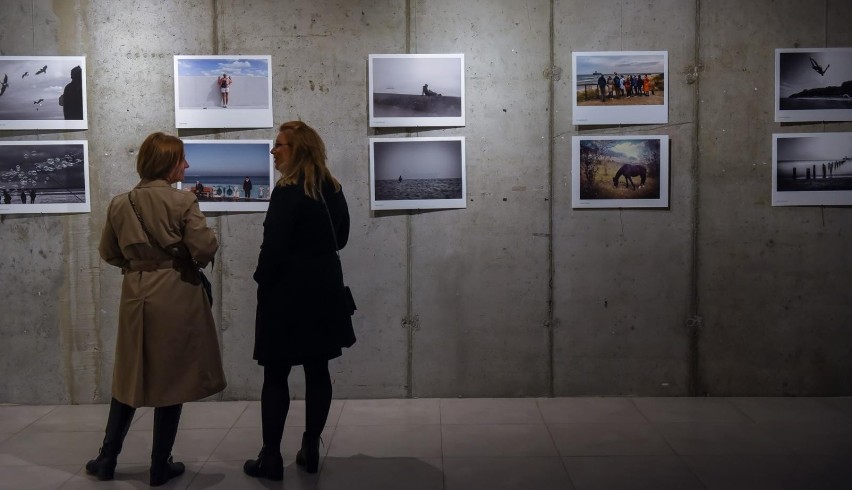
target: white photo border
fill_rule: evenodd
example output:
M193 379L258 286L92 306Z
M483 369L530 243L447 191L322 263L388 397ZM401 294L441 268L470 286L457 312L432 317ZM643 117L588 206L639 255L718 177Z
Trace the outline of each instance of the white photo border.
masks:
M83 169L85 202L78 203L18 204L4 204L0 199L0 214L56 214L87 213L91 212L91 203L89 173L88 140L58 140L54 141L36 140L27 141L0 141L0 146L68 146L81 145L83 152Z
M668 208L670 191L669 178L670 173L669 152L669 135L612 135L610 136L572 136L572 208ZM580 142L586 140L652 140L653 138L660 141L660 198L653 199L581 199L580 188Z
M845 141L847 148L852 148L852 132L826 132L822 133L789 133L773 134L772 155L772 207L791 206L847 206L852 205L852 190L791 191L778 191L778 184L778 143L779 139L796 138L820 138L831 140ZM848 165L852 168L852 152L848 155L843 155Z
M269 200L269 195L264 201L256 201L242 202L237 200L231 201L199 201L199 207L202 212L264 212L268 210ZM191 139L182 139L185 147L193 145L237 145L262 144L267 146L269 181L262 183L268 186L270 196L274 187L275 179L275 172L273 158L269 151L272 149L273 144L272 140L242 140L238 139L230 140L213 140ZM175 187L180 190L184 187L184 182L178 182ZM193 183L186 183L187 191L191 191ZM191 170L193 162L189 161ZM258 185L254 181L253 184Z
M174 55L174 91L175 125L176 129L199 128L273 128L272 77L271 55ZM266 62L267 70L265 89L266 93L266 107L254 108L242 108L231 106L223 109L220 105L197 108L180 108L180 91L179 62L184 61L203 60L215 61L220 60L238 62L242 60L254 60Z
M775 90L774 94L775 116L775 122L812 122L835 121L852 121L852 109L837 108L833 109L781 109L781 55L788 53L818 53L847 54L850 66L852 66L852 48L777 48L775 52Z
M466 125L465 67L464 54L459 53L455 54L368 54L368 105L369 127L462 127ZM421 59L457 59L459 63L459 75L461 112L459 116L451 116L447 117L439 116L407 117L376 117L374 107L375 84L374 75L374 60L379 59L393 59L391 58L416 60Z
M375 211L421 209L461 209L466 208L467 204L465 140L464 136L454 136L452 137L412 137L398 138L376 137L370 138L370 210ZM422 199L400 200L376 200L375 144L390 143L442 142L442 141L459 141L459 157L461 169L461 197L456 199Z
M572 52L572 79L571 83L572 113L572 124L577 125L645 124L663 124L668 122L669 96L670 83L668 57L668 51L604 51L600 52ZM577 81L577 57L622 57L625 56L661 56L664 67L663 105L623 105L610 107L586 106L578 106L577 101L578 86Z
M48 119L0 119L0 130L23 130L27 129L50 130L88 130L87 93L87 79L86 56L0 56L0 67L4 62L25 61L32 61L34 65L47 65L49 70L50 62L55 61L71 62L68 64L80 66L82 73L82 104L83 116L82 120ZM10 97L9 89L20 83L22 79L15 74L10 82L6 92L0 100L1 105L5 98ZM67 82L60 84L64 87L70 80L70 74L67 74ZM46 102L58 104L58 96L55 100ZM0 73L4 76L9 75L3 69ZM29 73L28 76L35 78L35 73Z

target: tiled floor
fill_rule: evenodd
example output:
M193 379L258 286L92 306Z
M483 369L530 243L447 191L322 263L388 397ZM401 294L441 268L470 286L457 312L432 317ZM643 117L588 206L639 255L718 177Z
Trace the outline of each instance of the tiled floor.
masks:
M250 478L241 473L244 460L255 456L260 446L259 402L210 402L186 404L174 451L175 459L187 463L187 472L163 488L198 489L317 489L422 490L677 489L852 489L852 398L545 398L537 399L481 399L335 400L325 434L320 473L306 474L293 463L304 425L304 402L293 401L284 436L285 476L283 484ZM139 409L119 461L115 481L102 483L86 475L83 466L99 449L108 408L104 405L70 406L0 406L0 489L145 489L151 441L152 409Z

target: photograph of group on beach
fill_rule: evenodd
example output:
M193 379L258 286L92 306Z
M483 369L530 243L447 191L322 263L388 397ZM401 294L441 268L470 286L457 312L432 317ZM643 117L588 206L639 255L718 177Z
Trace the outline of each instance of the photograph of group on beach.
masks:
M775 49L775 122L832 121L852 121L852 48L827 48L809 49L798 48L794 49Z
M87 141L67 140L65 141L8 141L0 142L0 214L82 213L90 211Z
M85 56L0 56L0 130L11 129L87 129L86 78Z
M772 206L837 205L852 205L852 132L837 133L790 133L773 135Z
M198 199L201 211L239 212L266 211L273 186L274 165L271 154L272 142L268 140L183 140L188 164L183 182L178 184L178 188L195 194Z
M644 136L572 136L573 153L572 168L572 208L668 208L669 198L669 154L668 135Z
M175 103L175 125L178 129L187 128L269 128L273 125L272 100L271 56L176 55L174 59Z
M465 125L465 111L464 54L371 54L368 59L369 117L370 127L441 127Z
M419 138L370 138L371 210L466 208L465 137L421 137Z
M668 121L667 51L645 51L641 52L572 52L573 82L573 124L579 125L664 123Z

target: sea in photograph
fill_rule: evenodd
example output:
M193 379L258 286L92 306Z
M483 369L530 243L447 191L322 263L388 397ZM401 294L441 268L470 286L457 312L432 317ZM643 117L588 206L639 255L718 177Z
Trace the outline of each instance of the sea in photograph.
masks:
M186 174L182 185L182 189L192 191L197 182L201 182L204 187L210 189L209 195L201 196L201 200L216 200L240 198L245 198L244 194L243 183L246 176L244 175L219 176L203 175L194 175ZM250 180L252 181L251 200L269 200L271 192L268 182L269 177L262 175L249 175Z
M852 109L852 98L844 97L799 97L793 98L788 97L779 99L779 110L822 110L845 109Z
M35 203L32 200L31 188L25 188L25 194L26 204L80 204L86 202L85 188L73 189L68 189L40 188L36 189ZM9 194L11 199L9 204L23 204L20 189L13 188L11 189L5 189ZM5 195L2 193L4 189L0 189L0 203L5 204Z
M0 200L5 201L4 190L10 194L12 204L21 204L20 192L23 188L27 194L27 204L31 201L30 192L36 190L36 204L65 203L85 203L85 175L83 145L72 144L68 145L59 144L55 145L0 145Z
M380 201L405 200L462 199L462 178L454 179L407 179L379 180L375 181L375 200Z
M842 158L837 160L813 160L779 161L777 165L777 191L781 192L852 190L852 158Z
M408 94L374 93L373 98L373 112L375 117L461 117L461 97L453 96L429 96Z

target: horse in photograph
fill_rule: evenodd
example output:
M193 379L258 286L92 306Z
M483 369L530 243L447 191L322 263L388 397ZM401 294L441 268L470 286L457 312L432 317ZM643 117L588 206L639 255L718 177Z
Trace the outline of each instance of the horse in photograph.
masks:
M641 180L639 188L644 187L646 179L646 169L644 165L624 164L619 169L615 176L613 178L614 187L618 188L620 177L623 175L625 179L625 183L627 188L633 187L633 190L636 190L636 186L632 179L632 177L640 176Z

